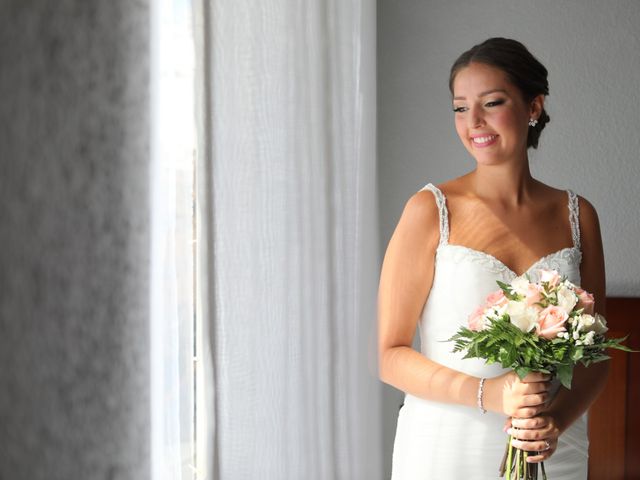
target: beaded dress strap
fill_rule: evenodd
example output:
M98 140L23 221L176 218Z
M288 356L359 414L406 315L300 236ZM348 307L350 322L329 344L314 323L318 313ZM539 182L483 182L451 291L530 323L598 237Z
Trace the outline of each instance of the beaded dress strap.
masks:
M568 195L569 199L568 203L570 224L571 224L572 237L574 245L579 251L581 247L580 242L579 212L578 198L576 194L571 190L567 190Z
M439 212L439 220L440 238L439 245L445 245L448 243L449 231L448 214L446 204L446 198L439 188L431 183L427 183L421 190L427 189L432 191L435 197Z

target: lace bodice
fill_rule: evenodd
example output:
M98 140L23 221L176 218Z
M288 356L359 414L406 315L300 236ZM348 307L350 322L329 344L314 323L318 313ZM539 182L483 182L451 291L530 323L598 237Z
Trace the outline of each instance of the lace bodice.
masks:
M448 212L446 204L446 198L440 189L430 183L424 186L421 190L428 189L434 193L439 211L440 240L436 254L438 256L447 255L455 261L465 260L481 264L488 270L497 274L515 278L518 274L512 270L499 259L488 253L461 245L449 244L449 227ZM575 265L579 266L582 258L580 241L579 218L579 206L577 196L573 191L567 189L568 199L568 207L573 246L564 248L544 256L531 265L524 273L528 273L532 277L536 277L536 270L540 268L561 270L570 265ZM573 278L579 275L579 271L573 273ZM446 246L447 254L442 253Z
M489 271L493 272L497 275L516 278L518 274L512 270L498 259L490 254L464 246L458 245L447 244L439 246L436 253L437 257L447 256L455 262L464 261L470 261L481 265ZM526 272L532 277L536 275L535 270L541 268L552 269L560 271L564 269L569 265L579 265L581 260L581 251L575 247L567 247L542 257L529 267ZM443 253L445 247L447 251Z

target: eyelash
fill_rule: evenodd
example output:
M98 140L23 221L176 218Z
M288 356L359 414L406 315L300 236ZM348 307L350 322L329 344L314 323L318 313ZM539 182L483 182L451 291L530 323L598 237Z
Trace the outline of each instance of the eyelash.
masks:
M490 107L498 106L504 103L504 100L497 100L486 103L485 106ZM454 106L453 111L457 113L462 113L466 107L455 107Z

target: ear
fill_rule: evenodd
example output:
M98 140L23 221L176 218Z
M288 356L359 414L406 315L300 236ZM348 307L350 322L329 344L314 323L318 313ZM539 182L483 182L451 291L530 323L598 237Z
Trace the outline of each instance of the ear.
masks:
M530 118L537 119L539 118L542 112L544 105L544 94L540 94L533 99L530 104Z

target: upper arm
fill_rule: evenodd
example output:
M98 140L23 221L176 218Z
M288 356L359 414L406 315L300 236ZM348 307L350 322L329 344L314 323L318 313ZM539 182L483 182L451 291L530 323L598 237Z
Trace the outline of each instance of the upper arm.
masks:
M579 218L582 253L582 260L580 268L581 276L581 287L594 295L595 301L595 311L606 316L605 305L606 290L605 267L603 247L598 216L596 211L592 204L585 199L579 196Z
M606 287L604 254L598 215L592 204L582 197L578 197L579 205L579 218L582 254L582 261L580 266L581 278L581 287L594 295L595 302L594 311L606 317ZM565 424L561 428L562 432L575 420L576 416L586 410L604 387L610 366L610 361L595 363L587 368L579 363L574 370L572 389L557 396L558 400L563 399L565 412L570 412L559 416L555 419ZM580 401L581 396L586 398L586 403ZM576 409L577 404L582 406Z
M387 349L397 346L411 346L418 320L432 284L436 249L439 241L439 215L434 195L429 191L422 191L414 194L407 202L394 232L389 242L384 258L381 271L378 295L378 350L381 362Z

